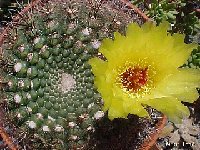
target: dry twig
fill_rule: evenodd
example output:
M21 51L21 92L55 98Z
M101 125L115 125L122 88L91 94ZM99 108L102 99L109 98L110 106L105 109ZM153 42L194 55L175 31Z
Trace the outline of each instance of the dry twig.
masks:
M150 18L149 18L139 9L130 2L131 1L125 0L119 0L122 2L127 6L135 11L135 13L136 13L141 16L144 20L146 22L147 21L151 21Z

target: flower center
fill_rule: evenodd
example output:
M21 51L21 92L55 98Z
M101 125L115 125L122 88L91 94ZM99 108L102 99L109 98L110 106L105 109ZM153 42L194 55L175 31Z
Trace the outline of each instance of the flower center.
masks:
M121 79L121 82L124 87L129 91L136 92L141 89L141 87L145 86L146 82L147 84L148 78L148 71L147 73L148 68L145 68L135 67L133 68L129 68L124 72L120 75Z

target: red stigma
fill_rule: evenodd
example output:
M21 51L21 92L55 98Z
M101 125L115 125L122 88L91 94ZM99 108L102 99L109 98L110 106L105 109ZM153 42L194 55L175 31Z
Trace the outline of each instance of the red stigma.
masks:
M147 72L148 68L144 68L144 69L142 68L137 67L133 68L128 68L125 72L121 74L121 80L122 84L128 91L132 91L134 92L138 90L147 83L148 78L148 74Z

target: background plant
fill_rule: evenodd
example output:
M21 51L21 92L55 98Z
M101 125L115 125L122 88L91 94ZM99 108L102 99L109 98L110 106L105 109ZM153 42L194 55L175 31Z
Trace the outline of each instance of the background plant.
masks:
M145 0L141 2L134 0L131 1L136 5L141 7L141 4L146 14L151 18L158 24L159 24L164 20L166 20L171 23L173 32L178 32L176 31L183 33L187 35L196 35L198 32L200 28L199 16L199 12L198 10L200 6L200 2L193 0L188 1L186 0Z

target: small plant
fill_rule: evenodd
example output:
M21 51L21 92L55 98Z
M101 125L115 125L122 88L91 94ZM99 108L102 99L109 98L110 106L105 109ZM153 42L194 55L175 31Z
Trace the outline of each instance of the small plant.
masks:
M197 47L199 48L194 49L191 54L189 58L185 64L183 65L186 67L199 69L200 67L200 46Z
M200 24L199 19L197 15L196 9L200 8L199 7L198 5L200 4L199 2L191 0L192 1L180 0L162 0L160 1L156 0L153 0L149 1L143 1L142 5L144 5L144 8L147 15L159 24L165 20L171 23L171 26L172 32L180 32L186 34L187 36L190 35L196 35L200 29ZM132 2L137 5L138 5L142 2L135 1L133 0Z

